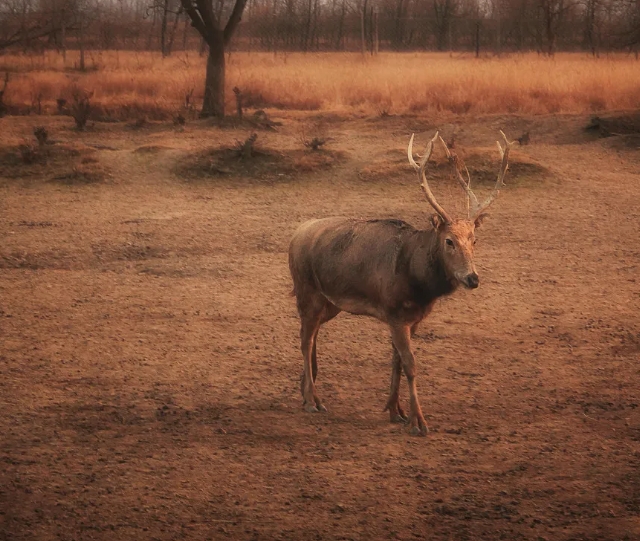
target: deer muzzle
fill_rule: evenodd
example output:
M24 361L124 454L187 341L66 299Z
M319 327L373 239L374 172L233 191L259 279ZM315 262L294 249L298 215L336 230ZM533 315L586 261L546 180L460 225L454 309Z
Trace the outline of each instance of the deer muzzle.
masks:
M478 287L479 285L479 277L475 271L466 276L462 281L465 286L470 289L474 289Z

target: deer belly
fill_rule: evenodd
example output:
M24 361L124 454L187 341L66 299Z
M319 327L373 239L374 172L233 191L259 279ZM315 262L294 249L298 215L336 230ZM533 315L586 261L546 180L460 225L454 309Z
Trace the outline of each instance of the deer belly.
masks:
M326 295L324 296L333 304L341 310L356 315L365 315L373 317L386 322L386 316L383 310L379 307L365 299L348 298L332 298Z

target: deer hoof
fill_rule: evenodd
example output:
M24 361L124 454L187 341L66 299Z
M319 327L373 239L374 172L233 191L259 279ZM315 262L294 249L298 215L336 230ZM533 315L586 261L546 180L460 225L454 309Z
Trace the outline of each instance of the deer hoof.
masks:
M320 402L316 402L316 404L310 403L306 403L304 406L304 410L308 413L326 413L327 410Z
M390 422L393 423L407 423L408 421L408 417L401 415L403 414L398 413L390 416Z
M413 426L410 431L411 436L426 436L428 432L428 429L426 425L422 424L421 426Z
M315 405L314 405L310 403L305 403L304 405L304 409L306 412L313 413L325 413L327 412L327 408L318 401L316 401Z

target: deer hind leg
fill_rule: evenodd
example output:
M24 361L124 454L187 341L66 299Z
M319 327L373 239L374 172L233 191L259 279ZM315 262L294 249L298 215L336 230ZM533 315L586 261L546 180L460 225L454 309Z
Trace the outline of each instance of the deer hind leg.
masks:
M419 403L415 380L416 372L414 355L411 350L410 327L405 325L391 327L391 331L393 343L399 354L404 372L408 383L410 399L410 408L409 421L411 434L416 435L427 435L428 429Z
M392 344L393 350L391 380L389 397L386 405L384 411L389 411L390 417L390 422L395 423L407 422L408 418L400 405L399 398L399 388L402 371L402 363L400 355L396 347Z
M320 315L320 319L318 327L313 337L312 358L312 372L313 380L315 383L318 371L316 350L317 338L320 326L337 316L342 311L331 303L327 301Z
M332 319L342 311L331 303L327 302L323 310L320 315L319 325L318 326L312 340L312 352L311 363L313 382L315 383L318 371L316 347L317 343L317 336L321 325L326 322ZM304 370L300 377L300 390L304 398L305 390L304 386L305 384Z
M316 352L316 340L320 325L336 316L341 311L318 294L308 301L300 311L301 315L301 349L303 357L303 373L301 379L301 391L304 401L304 409L309 412L327 411L317 395L315 385L318 370Z

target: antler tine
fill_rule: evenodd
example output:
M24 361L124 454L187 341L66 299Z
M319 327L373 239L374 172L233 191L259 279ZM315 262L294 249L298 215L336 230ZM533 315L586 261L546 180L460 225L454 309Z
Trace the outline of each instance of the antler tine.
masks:
M509 141L503 131L500 129L500 133L504 141L504 150L498 141L496 142L501 155L501 166L495 186L487 199L478 207L473 216L476 217L490 206L499 193L500 189L504 184L504 178L508 169L508 159L510 150L514 143Z
M466 185L470 192L471 190L471 180L469 171L465 163L465 171L467 178L467 180ZM470 205L471 203L470 201L471 197L467 197L467 216L469 219L471 211ZM474 194L475 201L477 204L477 199Z
M454 176L465 192L467 196L467 214L469 218L472 209L474 213L479 207L478 199L471 189L470 186L470 176L467 169L468 182L464 180L460 172L458 156L450 151L442 137L438 137L449 161L451 163Z
M408 158L410 165L412 165L416 171L419 171L420 167L415 161L413 157L413 153L412 148L414 137L415 134L412 134L408 147L407 152Z
M421 159L419 164L414 161L412 147L414 138L414 134L412 134L407 151L409 162L418 173L421 180L421 187L429 203L434 209L443 219L446 223L451 223L452 219L442 207L438 203L429 187L425 172L426 166L433 150L433 146L440 133L436 132L435 136L430 140Z

